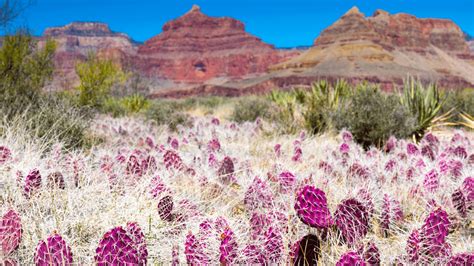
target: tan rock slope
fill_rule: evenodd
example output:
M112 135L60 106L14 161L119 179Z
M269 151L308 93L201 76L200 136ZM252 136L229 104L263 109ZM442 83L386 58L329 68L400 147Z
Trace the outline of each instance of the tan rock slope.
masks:
M446 87L457 88L464 86L474 86L474 59L459 27L449 20L439 19L420 19L407 14L399 14L391 15L384 11L376 11L372 17L365 17L355 6L328 28L316 39L312 48L298 56L280 64L270 67L276 76L288 75L337 78L345 78L349 80L364 79L377 82L389 87L393 84L401 84L403 79L410 75L414 76L426 81L435 81Z

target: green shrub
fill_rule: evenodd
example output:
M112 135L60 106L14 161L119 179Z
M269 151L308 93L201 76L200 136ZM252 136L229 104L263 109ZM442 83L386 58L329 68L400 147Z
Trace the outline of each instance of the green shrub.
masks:
M445 101L439 113L446 113L453 109L452 115L448 121L455 123L463 121L460 117L460 113L465 113L474 116L474 88L465 88L467 89L459 90L447 91L444 93Z
M159 125L167 125L171 131L176 131L179 125L186 126L191 126L192 122L189 115L184 112L182 105L175 101L170 101L162 100L151 103L149 107L145 113L146 118L155 122Z
M270 103L266 100L261 98L253 97L255 98L247 98L247 97L237 101L234 106L233 112L231 115L230 119L239 123L247 121L254 121L258 118L268 118L269 116Z
M405 138L410 136L414 130L416 125L416 119L404 105L400 103L399 97L395 95L387 95L383 94L375 87L361 87L355 90L353 95L350 100L339 106L332 116L332 122L336 129L340 130L345 128L353 134L355 141L362 145L366 149L373 145L378 147L382 147L390 136L394 136L398 138Z
M79 92L79 103L84 106L101 107L101 106L110 93L110 89L117 83L122 83L127 79L127 75L117 66L110 60L103 60L98 58L95 54L90 53L86 61L77 63L76 68L76 73L79 77L80 81L80 85L76 88Z
M443 125L448 118L448 113L440 115L440 111L443 105L444 100L436 84L432 84L425 86L420 82L410 78L404 83L403 93L400 97L401 102L408 108L412 115L416 117L417 124L412 134L417 141L422 139L426 131L432 128Z

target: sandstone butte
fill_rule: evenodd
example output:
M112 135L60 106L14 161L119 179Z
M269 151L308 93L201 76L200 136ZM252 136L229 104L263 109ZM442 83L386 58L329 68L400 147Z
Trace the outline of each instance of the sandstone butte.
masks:
M381 84L383 88L390 89L401 84L409 74L425 81L436 82L447 88L474 87L474 56L460 28L450 20L438 19L422 19L406 14L392 14L379 10L368 18L355 7L351 9L332 25L322 32L312 47L302 52L298 50L279 50L246 32L243 22L227 17L210 17L202 13L199 7L194 6L191 10L182 16L165 24L161 33L142 44L137 44L125 34L112 32L107 25L100 23L74 23L61 27L47 29L43 36L57 40L59 49L55 57L57 68L55 81L61 88L78 81L74 74L74 65L77 60L83 60L89 51L96 51L99 56L112 59L126 69L138 73L151 84L150 97L182 97L196 95L211 95L234 96L252 93L264 93L276 88L289 88L293 86L308 85L318 79L334 80L343 78L351 82L365 80Z

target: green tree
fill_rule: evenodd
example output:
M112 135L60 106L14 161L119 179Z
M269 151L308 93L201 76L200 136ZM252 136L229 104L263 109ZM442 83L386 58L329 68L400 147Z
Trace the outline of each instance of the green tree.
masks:
M110 60L99 59L95 54L92 53L88 55L87 61L79 62L76 66L76 72L80 80L80 85L76 88L79 92L79 104L94 107L100 107L109 94L112 87L116 84L125 82L128 76L116 65Z

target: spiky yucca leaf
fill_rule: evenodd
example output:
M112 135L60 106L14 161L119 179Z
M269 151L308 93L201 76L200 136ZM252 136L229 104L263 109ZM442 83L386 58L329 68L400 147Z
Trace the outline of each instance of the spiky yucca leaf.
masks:
M474 129L474 116L470 115L466 113L461 113L460 116L464 121L463 122L459 122L459 124L471 129Z

